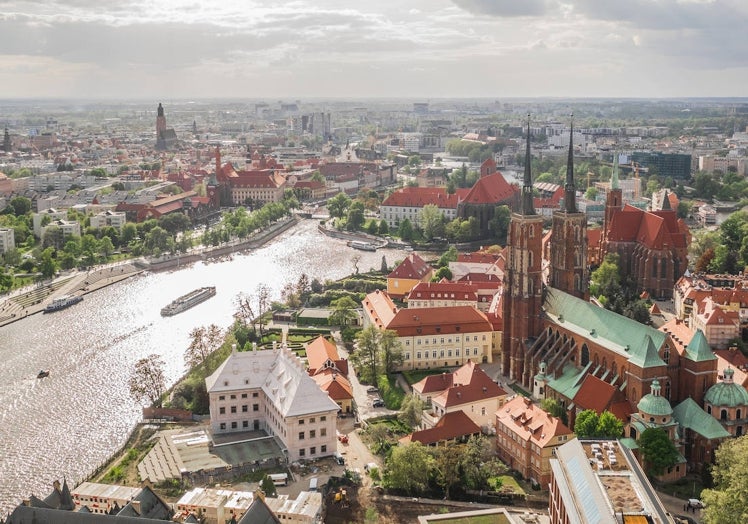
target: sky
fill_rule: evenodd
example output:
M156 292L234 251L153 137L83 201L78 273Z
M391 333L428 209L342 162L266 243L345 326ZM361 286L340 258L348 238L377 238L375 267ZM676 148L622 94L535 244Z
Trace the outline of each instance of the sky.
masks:
M704 97L745 96L748 83L748 0L296 0L38 0L28 1L0 0L0 98L155 99L244 98L294 99L313 98L411 98L424 100L446 98L572 97Z

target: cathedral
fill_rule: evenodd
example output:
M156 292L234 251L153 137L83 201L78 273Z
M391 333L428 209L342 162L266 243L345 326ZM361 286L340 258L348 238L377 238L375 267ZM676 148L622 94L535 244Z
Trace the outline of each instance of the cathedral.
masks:
M684 435L687 429L695 435L693 445L702 450L688 463L710 460L712 450L727 433L703 425L696 428L687 425L694 421L712 419L702 408L706 394L717 382L717 360L700 330L687 345L667 332L640 323L589 302L588 243L586 216L577 209L573 164L573 146L570 139L567 167L564 206L553 213L547 261L543 260L543 219L533 208L529 128L529 120L525 167L519 210L511 215L506 251L506 262L500 308L503 322L501 363L503 375L532 392L535 398L555 398L567 411L572 426L576 414L585 409L608 409L626 422L648 415L638 426L628 425L627 436L634 440L645 425L658 422L647 413L648 405L660 401L675 404L688 402L688 422L677 420ZM622 252L632 258L630 268L644 267L649 276L655 267L660 280L661 258L652 266L641 248ZM626 221L619 215L631 212L615 200L621 193L613 190L608 198L611 217L605 220L613 225ZM665 218L658 214L653 227L660 235L669 230ZM624 241L612 234L605 237L605 245L612 249ZM686 267L684 261L669 270ZM672 273L665 272L665 278L672 279ZM684 466L676 474L685 475Z
M157 109L156 130L156 143L155 148L158 150L173 150L177 145L177 138L175 130L166 127L166 119L163 106L160 102Z

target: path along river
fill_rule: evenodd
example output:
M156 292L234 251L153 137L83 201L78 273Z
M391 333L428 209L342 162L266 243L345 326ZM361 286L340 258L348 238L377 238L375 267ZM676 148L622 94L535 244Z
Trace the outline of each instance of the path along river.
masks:
M185 371L183 356L192 327L214 323L225 328L231 324L235 297L239 292L254 293L259 283L269 285L274 299L280 299L280 289L288 282L296 282L302 273L321 280L340 278L354 271L353 258L360 255L359 270L380 269L383 254L389 265L405 257L406 253L389 249L376 252L355 251L342 241L326 237L317 231L317 220L306 220L254 252L233 255L230 259L196 264L180 270L140 275L87 295L84 301L68 309L49 315L38 314L0 329L0 504L0 517L31 494L44 497L52 490L52 481L66 477L74 486L122 445L140 416L140 408L129 395L128 380L135 361L155 352L164 357L169 384L175 382ZM217 296L175 317L160 317L160 308L175 298L197 287L216 285ZM35 378L40 369L50 369L50 377L43 379Z

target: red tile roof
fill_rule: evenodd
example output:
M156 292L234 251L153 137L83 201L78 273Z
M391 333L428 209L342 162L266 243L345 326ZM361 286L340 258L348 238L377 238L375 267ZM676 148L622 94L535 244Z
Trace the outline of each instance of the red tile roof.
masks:
M339 355L335 344L329 341L323 336L319 336L307 345L306 350L308 369L310 374L313 375L320 371L321 369L328 360L335 364L342 360ZM338 369L342 373L347 373L347 364L346 370Z
M317 374L312 377L322 390L327 392L330 398L336 401L341 401L348 400L353 398L353 392L351 384L345 376L330 371L329 372Z
M610 411L611 405L617 402L625 402L625 396L616 386L602 380L591 374L587 374L584 379L577 393L573 399L574 404L582 409L591 409L600 414L606 410ZM622 419L625 423L628 419Z
M468 283L458 282L451 282L443 279L439 282L421 282L412 288L408 296L408 300L444 299L477 301L477 287Z
M445 188L406 187L397 190L388 196L381 204L382 207L414 207L421 208L427 205L435 205L441 209L456 209L459 201L458 194L448 194Z
M365 314L369 316L377 327L381 329L386 329L394 317L398 310L389 296L385 291L377 290L367 294L362 304Z
M456 411L445 414L437 423L434 427L425 430L417 431L400 439L400 444L407 444L413 442L420 442L421 444L428 445L481 433L481 429L462 411Z
M415 253L410 253L388 276L388 278L396 278L422 280L430 272L434 269L418 255Z
M501 407L497 412L497 426L504 425L521 439L525 441L531 441L543 449L554 437L562 435L571 435L572 431L562 423L560 419L552 416L543 410L529 399L521 396L517 396Z
M422 395L427 395L435 393L441 393L432 398L432 402L447 407L469 403L488 398L504 397L510 394L494 382L476 363L470 361L453 372L428 376L412 386L414 391Z
M493 204L498 205L504 203L510 203L515 197L519 190L517 186L509 184L500 172L499 172L479 178L464 199L466 203L475 204Z
M424 336L484 332L493 332L492 326L485 314L479 311L472 306L452 306L448 307L420 308L409 308L399 310L385 328L397 331L399 336Z

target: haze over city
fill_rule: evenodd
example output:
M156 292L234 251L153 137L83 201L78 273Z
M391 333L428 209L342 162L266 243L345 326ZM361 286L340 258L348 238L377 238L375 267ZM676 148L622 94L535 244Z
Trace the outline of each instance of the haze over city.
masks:
M748 20L748 4L737 0L569 0L433 0L346 2L332 0L266 1L127 0L115 3L86 0L56 0L47 2L2 0L0 20L0 77L4 98L73 98L326 97L591 97L737 97L748 80L748 43L743 36Z

